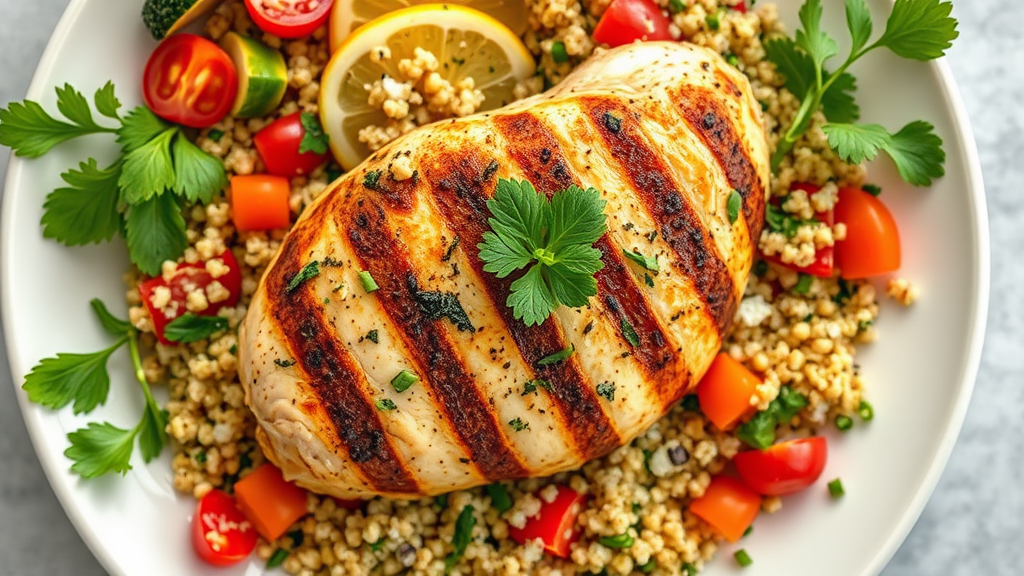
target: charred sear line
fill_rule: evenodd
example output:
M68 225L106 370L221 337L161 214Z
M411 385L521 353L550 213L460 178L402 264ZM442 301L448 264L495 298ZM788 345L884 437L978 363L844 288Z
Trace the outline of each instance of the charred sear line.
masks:
M683 117L716 158L726 175L730 187L739 191L743 201L743 212L748 228L751 245L756 245L763 223L765 189L735 127L732 123L725 103L713 92L705 88L694 86L687 86L680 89L673 99ZM732 84L738 98L740 91Z
M636 330L640 337L640 345L634 348L621 333L622 345L634 352L635 358L658 385L662 397L674 397L677 385L681 391L686 382L678 383L668 374L660 373L675 357L673 350L665 345L666 338L656 317L632 273L625 264L620 250L615 249L606 233L595 245L602 253L603 268L595 276L598 283L598 297L606 301L606 314L612 316L614 325L619 326L624 320ZM502 118L498 125L505 133L510 143L509 150L515 162L526 172L541 173L541 178L533 183L538 191L551 195L575 182L556 138L540 120L529 114L523 113L510 119ZM617 120L610 123L621 131L624 113L609 115ZM607 125L609 121L606 115L601 121ZM539 158L536 153L537 149L543 150Z
M524 477L529 474L521 461L509 450L499 424L474 382L458 351L449 339L443 324L424 311L416 296L421 293L406 248L396 237L384 215L367 202L352 218L356 219L360 213L366 215L367 225L362 231L350 226L349 241L362 269L369 271L382 288L376 293L382 308L402 337L426 388L479 470L488 479Z
M299 290L286 296L268 299L272 315L279 323L291 353L298 361L298 366L332 423L340 446L376 490L387 492L420 493L421 489L392 446L386 441L381 420L371 401L361 393L367 385L358 366L341 343L333 335L333 330L327 325L313 291ZM309 247L311 231L300 225L291 241L286 243L277 265L267 273L268 293L281 293L287 285L287 272L300 264Z
M631 182L633 188L656 223L662 237L673 249L676 255L675 265L693 281L698 292L706 303L721 336L728 328L737 304L733 278L718 254L717 249L693 207L686 202L674 186L667 167L659 155L648 146L637 132L637 124L629 117L626 105L611 98L585 98L583 106L589 111L592 123L608 146L611 155ZM603 118L610 113L625 119L614 132L606 128ZM718 120L712 117L711 121L717 124Z
M449 227L469 246L475 246L482 241L482 235L488 229L486 201L493 187L485 188L475 184L475 176L489 160L480 151L467 152L451 149L440 152L426 163L425 175L427 181L434 183L433 194L438 208ZM556 408L555 412L578 454L588 460L605 454L620 444L620 440L576 362L568 361L534 370L534 378L552 382L551 397ZM549 321L537 326L528 327L522 322L513 318L512 310L505 305L514 277L501 278L483 271L483 262L478 258L471 258L470 263L484 285L487 295L498 312L525 362L531 366L554 350L564 350L568 345L555 324ZM494 120L506 130L515 130L503 116ZM534 185L540 187L541 176ZM508 150L515 156L516 150Z

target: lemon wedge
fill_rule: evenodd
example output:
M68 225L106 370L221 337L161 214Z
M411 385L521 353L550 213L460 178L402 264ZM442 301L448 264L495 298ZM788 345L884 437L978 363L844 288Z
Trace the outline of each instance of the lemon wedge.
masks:
M354 29L374 19L402 8L436 2L438 0L336 0L331 12L329 31L330 46L333 53ZM469 7L489 15L502 23L519 36L525 32L528 24L526 4L525 0L453 0L447 4Z
M322 125L329 138L333 155L345 170L353 168L372 153L368 145L359 140L359 131L369 126L385 126L389 118L380 107L369 104L367 87L386 76L396 79L403 78L399 65L400 61L415 59L416 48L431 52L438 60L437 75L454 85L470 77L485 99L478 110L496 109L512 101L515 86L535 73L535 61L517 35L497 20L476 10L449 4L430 4L411 7L389 13L360 27L343 42L334 53L322 75L319 110ZM383 47L391 52L388 59L372 58L370 53Z

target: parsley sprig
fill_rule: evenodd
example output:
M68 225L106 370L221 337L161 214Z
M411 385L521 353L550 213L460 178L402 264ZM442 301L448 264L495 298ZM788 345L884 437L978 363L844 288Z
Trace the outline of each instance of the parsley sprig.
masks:
M478 244L480 258L485 262L484 270L503 278L520 269L527 268L526 272L513 282L506 304L513 309L514 318L523 320L527 325L542 324L559 305L574 307L584 306L598 292L594 274L602 268L601 252L592 246L606 231L606 218L603 212L606 203L595 188L584 189L574 186L556 193L549 199L537 191L530 182L500 179L494 197L486 203L493 216L488 221L492 230L484 233L482 243Z
M813 114L821 108L828 122L822 127L832 147L844 161L856 163L872 159L882 150L893 159L902 178L911 184L925 186L944 174L945 154L932 124L922 121L911 122L893 134L880 124L859 124L860 110L853 96L857 81L847 70L855 62L873 50L887 48L902 58L925 61L941 57L958 35L955 18L950 17L951 3L940 0L896 0L882 36L869 44L873 31L872 21L865 0L845 0L846 18L852 42L850 52L845 61L833 72L826 70L826 62L839 54L836 40L821 29L822 8L821 0L806 0L799 12L801 27L792 39L787 37L772 39L765 44L767 56L785 78L787 89L802 100L792 124L781 137L772 159L772 167L776 168L811 125Z
M94 134L115 134L121 153L111 165L102 167L91 157L60 176L67 185L51 192L45 200L42 221L44 236L70 246L108 241L117 233L126 238L131 260L144 274L157 275L164 260L176 260L188 246L182 208L187 203L207 203L228 184L222 162L191 142L181 127L164 121L144 106L136 107L122 117L113 84L109 82L94 93L93 104L100 115L119 124L115 127L101 125L94 118L87 97L68 84L57 88L57 108L67 121L50 116L37 102L26 100L0 110L0 144L10 147L17 156L32 158L40 157L58 144L77 137Z
M114 472L123 474L131 469L130 459L137 438L144 461L149 462L161 453L166 440L167 413L159 407L153 396L143 371L138 342L138 332L131 324L112 315L100 300L92 299L91 305L105 331L119 338L110 347L91 354L74 354L60 353L53 357L44 359L29 372L22 387L32 402L56 410L71 404L75 414L88 413L105 403L109 394L110 378L106 366L112 354L127 342L136 376L144 394L145 402L142 418L136 426L130 429L122 429L108 422L91 422L86 426L68 434L70 445L64 453L73 463L70 469L84 478L91 478Z

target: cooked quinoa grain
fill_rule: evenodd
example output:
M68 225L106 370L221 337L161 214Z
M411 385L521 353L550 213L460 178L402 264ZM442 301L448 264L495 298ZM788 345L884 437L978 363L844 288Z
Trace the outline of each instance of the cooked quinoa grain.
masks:
M476 521L464 553L449 573L552 576L582 573L678 575L701 569L717 551L719 536L687 509L744 446L732 431L723 433L697 411L677 406L633 442L572 472L505 483L512 506L498 513L485 487L411 502L375 498L351 510L333 498L308 494L308 514L276 541L259 543L256 554L262 561L287 552L280 567L289 574L306 576L392 574L443 575L460 513L469 506ZM749 400L753 409L766 410L785 387L806 397L808 404L785 425L784 433L811 434L861 407L863 383L855 364L855 347L876 339L877 296L872 283L828 278L806 279L791 269L812 263L815 252L845 238L845 227L821 222L815 216L832 208L839 187L861 185L864 167L844 164L828 146L819 116L772 177L770 204L793 224L784 230L766 226L758 244L766 258L750 278L723 350L753 370L763 381ZM231 328L211 339L175 346L162 346L153 335L153 322L136 288L143 279L138 273L127 273L129 317L152 350L142 363L147 380L167 383L174 488L198 499L214 488L227 489L265 460L254 438L255 424L237 377L237 329L262 273L274 255L286 231L239 233L232 225L230 205L222 199L187 212L189 248L181 261L202 264L215 280L227 271L219 255L230 249L243 271L241 304L219 311ZM765 57L763 40L782 33L774 5L762 2L745 13L731 9L734 0L691 0L669 11L669 0L656 0L672 19L672 35L719 51L747 75L764 110L763 121L772 147L794 117L800 101L782 87L782 79ZM229 31L253 35L285 54L289 87L284 104L269 117L243 120L229 117L198 135L198 146L222 160L229 175L264 171L251 137L276 118L297 111L316 112L320 75L329 58L325 28L308 38L286 41L258 32L239 0L222 4L206 22L206 34L216 40ZM364 87L368 103L384 112L386 124L365 127L358 137L373 150L433 120L472 114L484 101L472 77L452 84L437 75L438 58L418 47L414 57L395 63L401 77L383 77ZM527 97L559 81L600 47L590 35L611 0L526 0L530 25L523 40L538 61L538 75L516 87L516 98ZM539 541L518 545L509 535L555 497L561 485L587 497L576 522L581 534L566 560L545 554ZM294 217L328 187L326 166L293 180L289 205ZM186 307L197 312L228 298L224 286L217 281L188 295ZM907 306L917 298L918 290L906 279L893 279L885 293ZM411 150L398 153L390 162L390 179L414 178ZM176 315L169 292L155 290L149 304L171 316ZM392 59L390 49L380 45L369 54L376 63ZM770 514L782 506L780 498L765 498L762 509ZM164 275L172 275L179 262L167 262Z

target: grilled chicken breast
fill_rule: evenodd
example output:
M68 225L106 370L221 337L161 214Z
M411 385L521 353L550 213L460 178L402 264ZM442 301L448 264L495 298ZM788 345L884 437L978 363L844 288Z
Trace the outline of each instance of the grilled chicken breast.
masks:
M553 90L497 111L429 125L395 141L339 180L302 214L260 283L241 331L241 379L258 422L257 436L264 451L288 478L313 491L345 498L379 495L406 498L442 493L504 479L546 475L574 468L627 442L651 425L696 384L719 349L745 285L762 222L770 166L759 107L744 76L710 51L677 43L639 43L596 55ZM490 214L485 204L500 178L526 179L548 195L574 184L598 188L607 202L608 231L597 243L605 266L597 275L598 293L586 308L561 308L540 326L526 327L505 304L512 280L484 272L477 248ZM624 256L624 250L658 257L659 273L647 272ZM400 393L391 381L404 370L420 379ZM563 362L539 361L573 345L575 352ZM742 202L730 219L729 199L735 189ZM367 271L380 289L369 291L359 275Z

